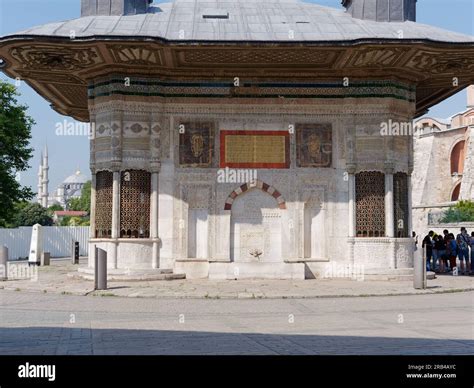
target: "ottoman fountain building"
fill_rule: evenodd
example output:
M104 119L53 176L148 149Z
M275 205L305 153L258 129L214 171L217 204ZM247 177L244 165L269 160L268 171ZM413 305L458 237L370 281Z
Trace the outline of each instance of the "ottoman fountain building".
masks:
M474 82L474 38L414 22L416 0L345 0L340 10L294 0L181 0L155 5L146 0L82 0L81 18L45 25L0 38L1 69L11 77L24 79L60 113L91 124L92 131L90 163L93 183L90 244L108 250L109 267L119 270L174 270L190 277L231 278L298 278L335 275L327 272L333 263L350 268L363 267L366 276L408 274L413 265L411 234L411 176L413 168L413 138L403 128L434 105Z

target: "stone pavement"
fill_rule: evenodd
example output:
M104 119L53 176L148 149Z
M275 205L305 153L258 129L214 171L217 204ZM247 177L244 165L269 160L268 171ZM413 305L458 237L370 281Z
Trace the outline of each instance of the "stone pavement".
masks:
M427 290L414 290L412 281L358 281L346 279L321 279L300 281L282 280L241 280L235 281L195 280L152 281L130 282L108 282L109 289L105 291L93 291L93 281L68 277L68 273L77 271L78 266L74 266L67 260L53 260L50 267L40 267L37 279L29 280L11 280L0 283L0 289L15 291L61 294L84 295L94 295L145 298L202 298L217 299L240 298L244 299L277 298L314 298L325 297L401 295L442 293L448 293L474 290L474 277L443 275L434 280L429 280ZM80 265L85 265L84 258Z
M142 355L265 355L296 354L397 355L470 355L474 353L472 304L474 292L365 298L261 299L234 300L123 298L90 297L44 293L37 294L0 290L0 355L117 355L121 354Z

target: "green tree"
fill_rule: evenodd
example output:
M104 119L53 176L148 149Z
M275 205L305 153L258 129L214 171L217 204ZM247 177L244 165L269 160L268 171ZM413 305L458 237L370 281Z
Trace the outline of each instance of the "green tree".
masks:
M459 201L456 205L451 207L446 211L444 215L440 220L441 223L446 223L469 222L474 222L474 202L467 200L465 201Z
M51 217L53 216L55 211L60 211L65 210L58 204L54 204L48 208L48 213Z
M16 207L17 213L14 218L13 223L15 227L24 226L32 226L36 224L39 224L43 226L49 226L53 225L53 220L49 214L47 209L43 207L37 203L20 204Z
M90 226L90 221L87 217L65 216L67 217L63 217L61 221L60 226Z
M80 211L85 211L89 214L90 214L91 192L91 181L89 181L84 184L81 194L81 198L73 198L68 201L68 208L69 210Z
M31 199L34 195L30 187L21 187L20 180L20 173L27 170L29 166L28 162L32 157L32 148L28 147L31 137L31 128L35 124L33 119L26 114L27 106L20 105L15 97L19 95L13 85L0 81L0 192L0 226L5 226L12 221L15 216L15 203L18 202Z

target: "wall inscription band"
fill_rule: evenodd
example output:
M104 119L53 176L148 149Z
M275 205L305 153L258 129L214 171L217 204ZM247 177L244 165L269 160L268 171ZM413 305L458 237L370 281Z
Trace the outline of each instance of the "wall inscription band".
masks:
M274 168L285 169L290 167L289 142L289 132L283 131L236 131L222 130L220 133L220 167L241 168Z

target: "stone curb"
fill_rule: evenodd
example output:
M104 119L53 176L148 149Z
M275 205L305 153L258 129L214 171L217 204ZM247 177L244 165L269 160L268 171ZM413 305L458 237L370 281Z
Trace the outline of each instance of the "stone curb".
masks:
M309 295L266 295L262 293L248 293L240 292L235 295L220 295L216 294L196 295L185 294L172 296L168 295L160 296L156 294L142 294L138 291L133 291L127 295L114 294L113 290L97 291L93 290L85 292L61 291L25 290L19 289L15 287L0 287L0 290L21 292L37 294L45 293L55 295L65 295L82 296L99 297L132 298L157 299L163 300L182 299L204 299L213 300L217 299L236 300L261 299L324 299L380 297L405 296L442 294L470 292L474 291L474 287L466 288L458 288L442 290L426 290L418 291L381 293L355 294L331 294Z

